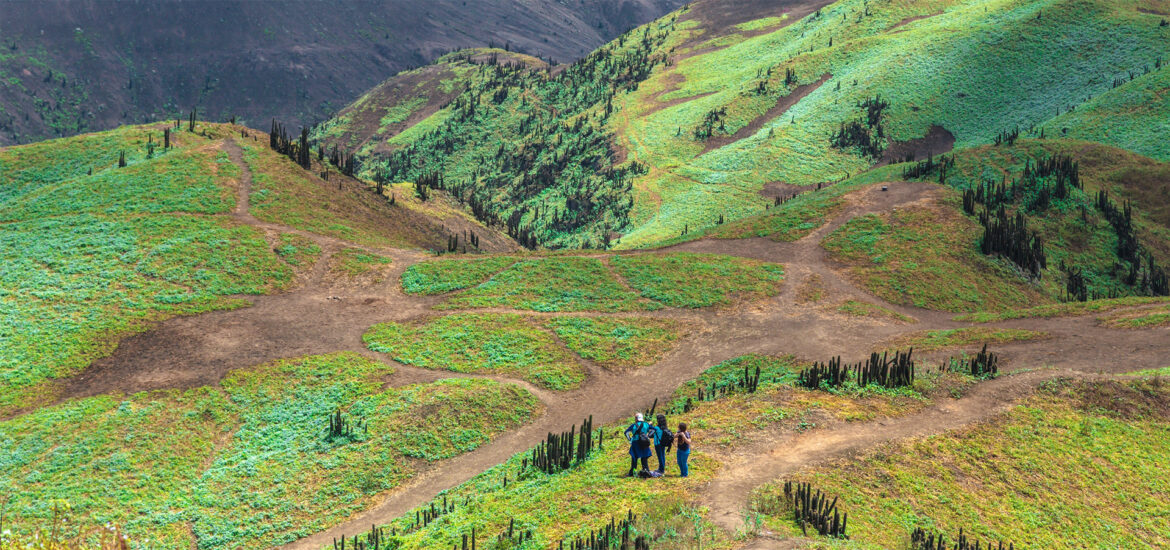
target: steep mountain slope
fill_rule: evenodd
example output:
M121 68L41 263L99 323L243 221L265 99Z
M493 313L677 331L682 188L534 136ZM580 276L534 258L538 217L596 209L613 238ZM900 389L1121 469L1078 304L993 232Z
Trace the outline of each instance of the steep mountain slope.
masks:
M425 104L453 103L411 125L408 119L390 125L373 144L368 129L348 129L346 120L329 121L329 143L355 144L366 175L413 181L430 172L442 172L483 218L505 226L525 243L553 247L599 245L619 239L622 247L650 246L694 229L757 213L787 187L838 181L882 163L992 142L1000 133L1020 128L1027 137L1079 136L1167 159L1156 137L1163 126L1165 58L1170 58L1170 28L1161 24L1168 3L1156 0L1133 3L1108 0L989 0L770 2L738 2L701 1L626 35L564 71L491 66L463 75L464 93ZM1103 121L1116 112L1126 113L1115 129Z
M475 79L474 71L478 65L491 62L535 68L546 68L548 63L538 58L497 48L479 48L460 51L445 55L431 64L398 74L371 89L327 121L315 127L312 136L314 141L328 148L338 147L344 150L351 150L363 158L387 153L400 145L437 126L442 117L430 118L460 95ZM418 124L428 119L427 124Z
M164 119L196 106L210 119L221 120L237 115L254 122L276 116L291 124L314 122L392 73L423 64L452 49L504 44L538 55L567 60L582 56L616 34L679 6L682 0L604 0L585 2L479 0L471 7L457 0L383 2L319 0L289 3L236 0L209 3L190 1L155 3L86 0L8 3L0 24L0 144L23 143L145 121Z

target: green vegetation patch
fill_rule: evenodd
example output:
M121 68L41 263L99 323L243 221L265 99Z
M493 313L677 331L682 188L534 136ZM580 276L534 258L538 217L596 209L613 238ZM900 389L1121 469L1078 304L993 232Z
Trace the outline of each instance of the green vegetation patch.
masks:
M136 213L167 213L180 212L212 214L229 212L235 205L235 191L224 182L238 176L238 169L223 152L208 148L159 154L151 159L142 159L124 168L106 170L53 183L46 183L11 200L0 203L0 220L33 220L52 216L85 212L96 214L122 215Z
M671 306L694 308L730 304L734 296L743 299L756 299L777 295L784 273L782 266L756 260L709 254L681 253L618 255L611 260L616 271L644 296Z
M300 268L311 266L320 255L321 249L314 241L301 235L293 233L282 233L279 238L279 243L275 249L276 253L289 265Z
M755 31L764 29L778 25L788 19L787 15L778 17L773 16L749 21L735 25L736 28L742 31Z
M222 385L240 411L240 424L228 445L218 453L200 480L193 497L203 510L194 532L203 547L237 546L243 541L265 541L267 545L285 543L328 527L374 503L374 495L394 487L417 473L405 456L430 461L448 458L477 448L502 431L523 424L538 408L537 400L521 388L486 380L449 380L380 391L387 367L346 353L302 362L283 362L267 368L241 372L225 380ZM328 437L328 415L340 409L350 421L366 423L351 436Z
M362 276L372 271L382 269L392 263L391 259L383 256L355 248L346 248L335 253L331 258L331 270L352 277Z
M707 235L714 238L733 239L756 237L767 237L775 241L794 242L808 235L832 219L842 209L842 202L834 191L809 191L781 205L773 207L760 214L720 225L706 231Z
M421 107L426 104L427 98L419 96L408 100L402 103L398 103L386 108L386 113L380 120L380 131L387 131L387 127L404 122Z
M401 277L403 290L408 294L423 295L441 294L450 291L464 289L478 285L515 262L517 258L506 256L489 256L463 259L444 258L413 264L406 269Z
M385 323L373 326L362 338L370 349L388 354L401 363L427 368L473 373L500 373L524 379L546 388L564 390L575 388L584 380L584 372L571 355L549 334L521 315L513 314L455 314L415 323Z
M540 408L537 400L522 388L486 380L454 380L382 390L382 379L393 369L354 354L344 353L282 361L229 374L220 387L87 398L43 409L0 423L0 441L6 450L0 474L0 491L9 496L4 528L20 533L34 532L52 518L54 502L68 502L71 522L58 527L69 538L110 522L119 526L134 543L156 548L190 548L193 542L201 548L272 547L324 529L373 504L378 494L417 474L418 459L437 460L474 449L498 434L526 422ZM363 423L352 435L329 437L328 416L338 410L352 423Z
M1170 325L1170 306L1161 306L1152 308L1117 312L1099 319L1100 323L1104 326L1112 328L1137 329L1155 328Z
M1126 376L1170 376L1170 366L1166 366L1166 367L1147 369L1125 373Z
M91 170L95 176L103 171L116 169L120 154L125 151L128 165L145 158L147 138L152 135L156 144L161 138L162 131L145 126L125 126L111 131L88 134L0 149L0 203L6 202L13 197L29 192L45 185L55 185L63 181L86 176Z
M872 214L853 218L828 236L822 244L834 259L848 263L848 271L862 286L888 302L943 311L989 310L1030 305L1041 299L1016 272L979 254L976 244L982 229L958 213L916 206L902 208L887 214Z
M625 288L598 258L579 257L547 257L519 261L485 282L452 298L438 307L447 309L505 307L545 312L578 311L614 312L659 309L661 305L641 297L636 293Z
M929 351L987 344L998 344L1043 339L1050 336L1045 332L1017 329L998 329L982 327L971 327L958 329L938 330L929 330L912 333L898 338L895 344L888 347L903 349L907 347L912 347L917 351Z
M756 367L760 369L760 386L765 387L774 384L790 384L795 381L800 367L795 357L791 356L780 357L752 354L729 359L707 369L696 378L689 380L675 390L667 407L668 410L681 410L686 400L695 397L699 388L709 388L713 386L726 386L738 384L746 372L754 375Z
M555 317L545 322L568 348L582 357L609 369L632 368L653 365L671 350L683 331L678 322L672 320L640 317L636 318L606 317Z
M161 130L140 126L0 150L0 219L9 221L0 233L0 362L0 412L30 407L53 398L53 379L69 376L111 351L120 337L149 327L150 323L167 317L247 305L230 295L265 293L285 288L292 282L293 271L274 254L260 232L217 215L232 210L239 168L210 141L191 133L174 138L170 150L161 149ZM116 167L123 151L128 166ZM147 140L160 145L150 152Z
M961 321L981 323L994 322L1025 318L1045 318L1086 315L1092 313L1103 313L1127 307L1170 302L1170 298L1164 297L1125 297L1112 299L1094 300L1083 302L1072 302L1053 304L1031 308L1006 310L999 312L981 312L962 315L955 317L955 321Z
M292 271L275 257L257 230L210 218L178 216L133 217L116 221L82 215L7 224L0 234L0 261L6 267L0 275L0 338L4 351L0 356L0 410L35 404L29 391L42 396L45 390L32 388L55 378L69 376L113 350L119 336L147 328L147 323L170 316L239 306L247 303L226 297L237 294L259 294L286 287L292 280Z
M1170 518L1166 514L1164 466L1170 458L1170 448L1164 443L1170 435L1170 385L1155 386L1150 380L1128 383L1058 381L991 423L884 449L854 463L797 477L840 499L838 506L849 514L850 545L867 549L903 547L912 530L918 527L945 532L950 545L962 528L969 539L1011 542L1017 548L1109 547L1114 548L1162 547L1170 543ZM753 508L768 515L764 526L783 534L799 535L789 513L777 510L783 488L778 482L755 491Z
M914 323L915 319L876 304L852 300L847 300L835 309L844 314L856 317L877 318L890 320L902 323Z

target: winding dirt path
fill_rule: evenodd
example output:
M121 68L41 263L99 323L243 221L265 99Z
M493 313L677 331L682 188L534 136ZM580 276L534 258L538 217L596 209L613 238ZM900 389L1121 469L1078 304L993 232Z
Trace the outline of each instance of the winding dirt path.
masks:
M269 230L301 234L320 244L324 251L301 288L279 295L249 297L253 307L169 319L150 331L125 339L111 356L98 361L63 385L65 398L217 384L228 371L282 358L349 350L395 367L386 384L397 386L455 377L484 377L521 385L538 397L546 409L539 419L471 452L435 464L413 480L385 494L377 505L330 529L290 544L286 548L317 550L342 534L352 534L391 520L543 439L549 431L560 431L590 415L605 424L671 395L678 385L719 362L746 354L793 354L804 359L819 359L851 351L861 356L880 343L912 330L963 327L948 314L889 304L856 287L840 275L819 242L854 216L884 211L929 198L936 186L919 183L894 183L886 193L876 186L850 195L840 213L822 227L794 244L761 239L693 241L667 249L718 253L782 263L787 271L784 289L775 299L723 309L683 310L625 314L677 319L697 328L652 367L614 372L582 362L588 378L578 390L557 393L502 376L461 374L399 365L365 347L360 336L373 324L388 321L407 321L442 314L431 309L447 296L419 297L403 294L397 282L404 269L428 256L418 251L368 247L257 220L248 212L252 176L239 147L229 140L224 149L241 170L238 204L232 216L239 222ZM988 325L1048 331L1053 337L1043 341L1001 346L996 349L1012 369L1024 367L1043 369L980 384L962 399L943 402L906 418L845 425L798 435L772 434L739 453L743 460L726 463L704 494L716 523L730 530L738 528L748 492L754 487L825 459L851 455L890 441L929 434L984 420L1049 377L1073 373L1116 372L1170 356L1166 331L1116 331L1094 326L1091 319L1016 320ZM326 267L332 252L347 247L363 248L394 260L385 284L339 288L328 285ZM815 273L833 298L858 298L919 319L919 323L900 325L872 319L847 317L824 309L799 305L795 290ZM507 308L477 311L514 312Z

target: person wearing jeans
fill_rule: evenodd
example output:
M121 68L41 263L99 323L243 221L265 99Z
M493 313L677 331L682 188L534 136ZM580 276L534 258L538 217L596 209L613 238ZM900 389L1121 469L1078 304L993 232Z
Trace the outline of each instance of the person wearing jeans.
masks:
M691 435L685 423L680 423L678 432L676 436L677 442L677 447L676 458L680 472L680 477L688 477L689 472L688 461L691 449L692 441Z
M656 418L656 429L655 450L658 462L658 468L656 471L660 474L665 474L666 454L671 448L674 442L674 437L668 428L666 416L662 414L658 414Z

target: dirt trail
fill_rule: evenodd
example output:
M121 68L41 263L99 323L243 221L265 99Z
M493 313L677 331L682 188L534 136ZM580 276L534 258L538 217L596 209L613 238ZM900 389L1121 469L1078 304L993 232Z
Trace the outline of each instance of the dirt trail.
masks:
M601 424L615 421L672 393L677 386L715 364L747 353L792 354L808 359L821 359L846 352L862 355L879 343L910 331L961 326L949 314L894 306L866 293L840 277L819 242L851 217L886 210L927 198L934 188L931 184L894 183L886 193L875 187L850 195L840 214L810 235L792 244L763 239L694 241L668 249L718 253L784 263L787 276L783 293L771 300L724 309L682 310L627 314L677 319L698 327L657 364L641 369L613 372L582 363L588 377L579 390L555 393L501 376L470 375L400 366L365 348L360 336L373 324L386 321L408 321L443 314L431 308L447 297L417 297L403 294L396 282L404 269L427 256L417 251L371 248L256 220L247 211L252 176L238 146L229 141L224 148L242 170L235 219L268 230L304 234L325 249L304 286L285 294L252 297L253 307L169 319L150 331L125 339L113 354L63 383L65 399L110 393L217 384L227 371L282 358L349 350L395 366L396 372L385 381L394 386L464 376L506 380L527 388L542 401L546 412L532 423L464 455L436 463L414 480L386 494L379 504L330 529L291 544L286 548L317 549L341 535L355 533L391 520L541 440L548 431L561 431L591 415ZM731 527L753 485L786 474L799 465L856 452L886 441L976 422L1046 378L1066 371L1048 370L988 382L963 399L942 404L909 419L853 425L813 432L781 443L785 453L775 455L776 442L763 442L742 455L757 457L752 466L727 464L707 492L719 524ZM1165 331L1113 331L1094 326L1091 319L1017 320L988 326L1008 326L1052 332L1051 339L996 348L1012 368L1060 364L1062 368L1092 372L1120 369L1116 357L1133 357L1134 365L1170 355ZM795 302L794 290L811 274L818 274L833 297L856 297L920 319L918 324L898 325L870 319L849 318ZM387 282L376 285L338 288L325 284L329 252L352 246L388 256L394 260Z

